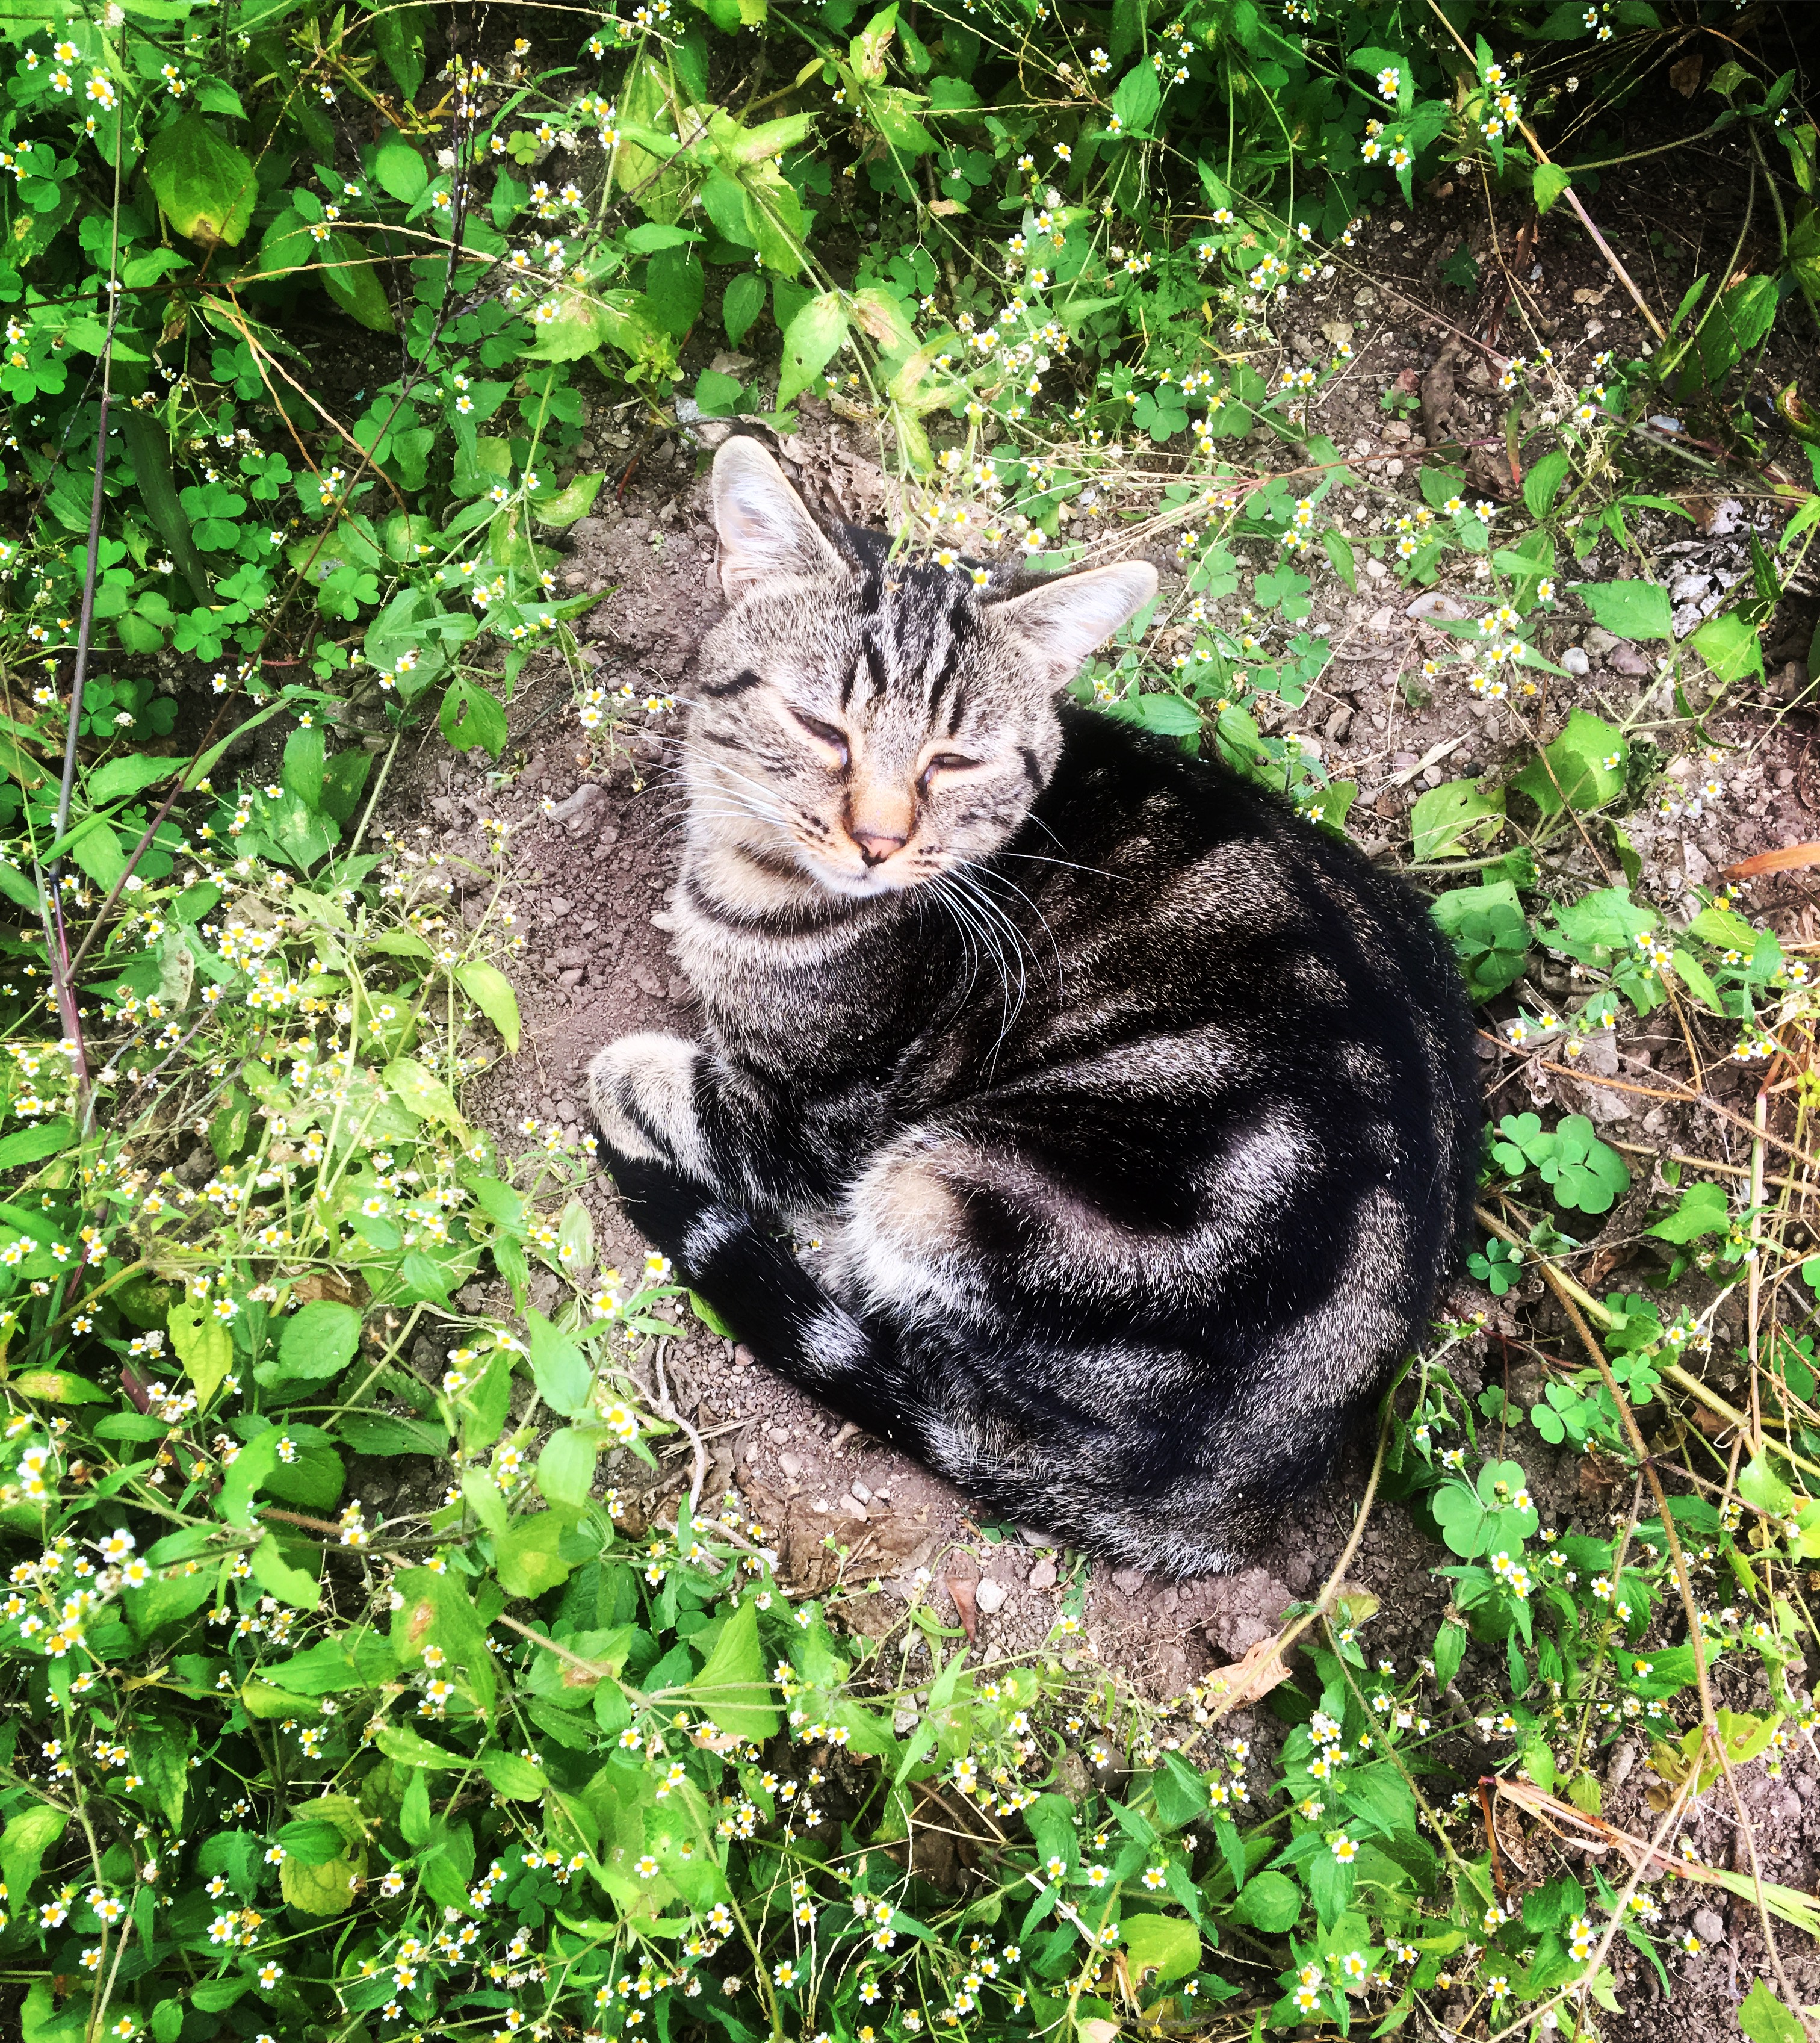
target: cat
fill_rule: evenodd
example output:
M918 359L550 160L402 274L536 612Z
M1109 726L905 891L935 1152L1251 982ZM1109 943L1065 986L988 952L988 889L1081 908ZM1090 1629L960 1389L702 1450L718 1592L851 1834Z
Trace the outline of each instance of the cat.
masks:
M755 439L733 437L716 455L711 482L727 613L704 637L680 754L688 817L672 913L676 956L705 1012L705 1040L640 1033L610 1043L589 1066L589 1104L614 1180L639 1226L764 1363L999 1512L1115 1562L1171 1577L1232 1570L1333 1458L1350 1421L1424 1332L1433 1295L1462 1239L1476 1182L1481 1121L1469 1010L1451 953L1412 891L1227 769L1065 697L1086 658L1156 594L1155 569L1138 562L1039 578L895 555L881 533L819 526Z

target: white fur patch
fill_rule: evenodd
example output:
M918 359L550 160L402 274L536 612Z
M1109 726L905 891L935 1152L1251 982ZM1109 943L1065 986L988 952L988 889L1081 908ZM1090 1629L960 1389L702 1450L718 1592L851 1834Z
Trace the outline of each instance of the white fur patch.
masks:
M700 1046L672 1034L646 1032L621 1037L598 1052L588 1067L589 1104L601 1135L608 1145L630 1156L673 1163L694 1176L707 1179L705 1147L693 1106L694 1074Z
M749 1223L746 1217L726 1207L708 1207L691 1225L684 1242L682 1259L685 1267L699 1271L716 1253L737 1236Z

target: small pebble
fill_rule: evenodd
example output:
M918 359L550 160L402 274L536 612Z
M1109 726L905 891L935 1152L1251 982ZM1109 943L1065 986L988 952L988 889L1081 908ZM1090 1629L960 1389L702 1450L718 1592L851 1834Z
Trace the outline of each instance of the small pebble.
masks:
M1693 1917L1692 1926L1695 1934L1706 1945L1716 1944L1724 1940L1725 1926L1722 1918L1713 1909L1703 1907L1696 1911Z
M1561 665L1569 673L1577 676L1584 676L1589 671L1590 663L1587 653L1581 647L1576 646L1566 649L1560 656Z
M989 1615L995 1613L1002 1608L1007 1598L1008 1591L1006 1586L992 1577L986 1576L979 1581L976 1587L975 1599L979 1609Z

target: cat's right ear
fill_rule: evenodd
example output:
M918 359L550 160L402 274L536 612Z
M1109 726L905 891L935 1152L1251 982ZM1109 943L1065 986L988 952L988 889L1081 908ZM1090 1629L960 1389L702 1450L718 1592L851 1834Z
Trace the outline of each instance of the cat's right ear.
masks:
M753 438L739 435L726 440L715 456L712 472L714 513L718 539L718 572L723 592L731 602L757 588L777 582L846 576L848 570L840 554L813 520L778 466Z

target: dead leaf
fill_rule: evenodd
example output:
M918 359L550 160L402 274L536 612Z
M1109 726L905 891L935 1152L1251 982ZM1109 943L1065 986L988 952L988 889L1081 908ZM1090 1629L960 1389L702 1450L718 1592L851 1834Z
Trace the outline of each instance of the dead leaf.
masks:
M944 198L929 201L927 210L935 217L946 217L966 214L967 209L963 203L948 199Z
M1077 2032L1083 2043L1114 2043L1119 2033L1119 2025L1115 2022L1102 2018L1090 2018L1077 2022Z
M1572 295L1574 305L1597 306L1603 304L1611 286L1608 282L1596 289L1585 287L1577 289Z
M1774 851L1761 853L1726 868L1722 876L1728 880L1742 880L1766 873L1795 869L1820 864L1820 841L1808 841Z
M944 1577L944 1584L954 1603L966 1636L970 1643L975 1642L977 1630L977 1607L975 1581L968 1578L956 1576Z
M1684 56L1669 68L1668 77L1672 88L1684 98L1691 98L1699 89L1703 67L1701 55L1696 52Z
M1234 1711L1250 1705L1289 1678L1290 1670L1282 1656L1279 1640L1274 1635L1253 1645L1238 1662L1215 1670L1204 1677L1204 1686L1218 1695L1223 1708Z

